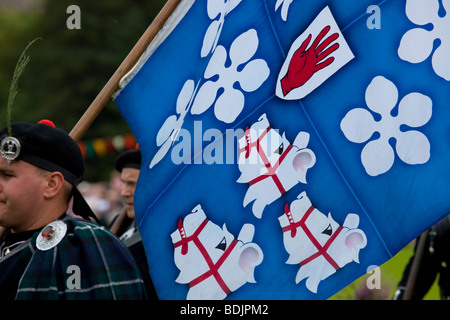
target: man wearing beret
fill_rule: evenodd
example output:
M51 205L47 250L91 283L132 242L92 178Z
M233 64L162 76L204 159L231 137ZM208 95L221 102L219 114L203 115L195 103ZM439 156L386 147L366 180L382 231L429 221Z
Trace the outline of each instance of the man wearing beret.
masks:
M135 219L134 202L134 195L140 171L141 161L141 153L139 149L125 151L117 157L114 165L116 170L120 172L120 178L122 182L121 193L124 202L126 213L126 218L121 220L122 227L119 229L117 234L119 237L129 249L133 256L142 274L148 295L150 300L154 300L158 299L153 283L149 274L149 269L145 251L140 234L136 225Z
M0 241L0 300L11 299L145 299L147 296L141 275L132 256L126 247L110 231L87 219L95 217L76 186L84 177L84 164L82 155L75 141L67 134L49 122L35 124L15 123L0 131L0 226L7 231ZM66 213L73 197L73 212L84 219L76 218Z

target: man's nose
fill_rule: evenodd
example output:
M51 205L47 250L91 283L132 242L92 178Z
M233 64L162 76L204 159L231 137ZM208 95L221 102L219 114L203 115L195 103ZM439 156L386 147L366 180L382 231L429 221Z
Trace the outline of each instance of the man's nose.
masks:
M121 190L121 195L124 196L131 196L132 194L132 188L128 186L124 185Z

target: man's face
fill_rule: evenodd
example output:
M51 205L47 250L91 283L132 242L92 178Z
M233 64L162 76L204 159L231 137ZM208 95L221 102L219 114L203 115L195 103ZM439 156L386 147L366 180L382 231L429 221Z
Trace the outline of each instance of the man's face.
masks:
M44 199L43 192L46 181L46 178L38 168L24 161L14 161L10 164L2 157L0 157L0 225L6 228L10 228L15 232L30 230L32 225L39 219L40 215L38 209L42 206Z
M123 168L120 178L123 183L121 191L121 195L125 203L126 208L128 217L133 219L135 218L134 205L134 194L140 170L133 168Z

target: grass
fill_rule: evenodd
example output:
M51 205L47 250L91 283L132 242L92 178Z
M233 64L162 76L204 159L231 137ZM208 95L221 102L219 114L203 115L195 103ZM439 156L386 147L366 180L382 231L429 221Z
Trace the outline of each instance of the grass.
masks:
M379 300L391 300L402 276L405 266L409 261L413 254L414 248L414 241L412 243L408 245L380 267L381 273L381 288L369 290L366 285L368 275L363 276L354 281L354 282L331 297L330 300L351 300L355 299L355 294L358 290L365 289L370 295L372 299ZM438 285L436 280L430 290L424 298L424 300L439 300L440 298Z

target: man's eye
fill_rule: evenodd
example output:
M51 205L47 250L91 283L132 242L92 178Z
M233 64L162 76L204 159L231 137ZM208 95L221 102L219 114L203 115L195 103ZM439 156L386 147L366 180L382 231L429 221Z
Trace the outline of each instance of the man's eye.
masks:
M7 172L1 172L1 174L0 172L1 176L6 177L4 178L9 178L15 176L11 173Z

